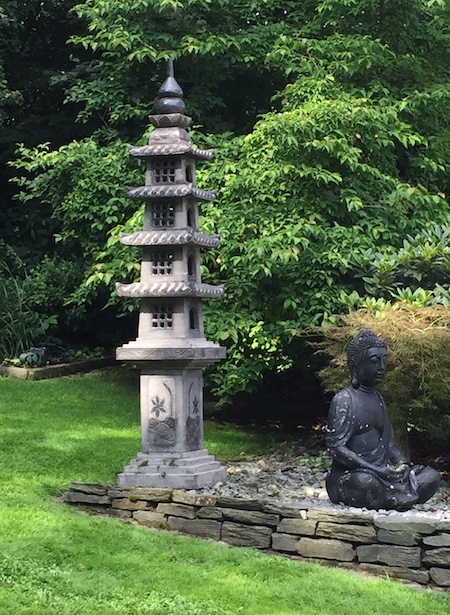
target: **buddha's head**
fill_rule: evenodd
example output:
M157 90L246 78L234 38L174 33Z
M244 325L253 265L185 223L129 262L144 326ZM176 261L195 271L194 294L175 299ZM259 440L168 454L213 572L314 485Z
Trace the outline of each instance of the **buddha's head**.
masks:
M354 388L358 388L361 385L372 388L381 382L385 373L387 350L386 343L378 337L370 329L364 329L350 341L347 348L348 364L351 376L351 383Z

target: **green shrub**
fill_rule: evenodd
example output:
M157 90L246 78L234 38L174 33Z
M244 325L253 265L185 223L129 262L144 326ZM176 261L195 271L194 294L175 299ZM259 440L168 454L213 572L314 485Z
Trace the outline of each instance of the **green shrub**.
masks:
M49 327L56 324L56 317L53 315L43 316L28 305L26 297L27 277L25 271L14 273L6 262L0 261L0 361L6 358L16 357L37 342L44 336Z

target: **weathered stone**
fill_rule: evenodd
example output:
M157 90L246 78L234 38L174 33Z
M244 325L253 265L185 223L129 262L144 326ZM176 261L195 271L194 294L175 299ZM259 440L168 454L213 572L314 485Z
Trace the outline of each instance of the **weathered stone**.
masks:
M313 536L317 525L316 521L300 519L290 518L282 519L277 528L277 532L285 533L290 534L295 534L307 536Z
M430 574L431 578L437 585L445 587L450 587L450 570L441 568L433 567L430 570Z
M197 517L200 518L219 520L223 519L222 509L212 506L205 506L200 508L197 512Z
M413 534L429 535L436 531L436 527L432 520L424 520L419 517L412 514L404 514L385 516L376 516L374 519L374 524L377 528L393 531L409 532Z
M165 515L158 513L150 511L135 511L133 514L133 518L141 525L148 527L159 528L165 528L167 525L167 521Z
M211 494L203 494L196 497L196 505L199 506L215 506L217 502L217 497Z
M111 504L113 509L120 509L133 511L138 510L143 510L147 508L147 501L137 500L135 501L128 498L121 498L119 499L114 499Z
M450 567L450 548L441 547L443 548L430 549L426 551L422 557L423 564L424 563L439 566Z
M306 519L307 511L305 508L300 508L290 506L286 506L274 504L267 502L262 502L262 511L269 513L278 514L283 517L296 518Z
M225 542L234 546L247 546L265 549L270 547L270 539L272 532L270 528L262 526L245 525L231 522L224 522L222 526L222 540Z
M228 508L240 509L249 510L262 510L261 503L257 500L238 498L222 496L217 496L217 506Z
M298 547L299 541L299 537L291 534L285 534L276 532L272 534L272 549L279 551L296 553Z
M356 548L357 557L359 562L372 563L383 563L391 566L403 568L420 568L420 549L417 547L409 547L385 545L364 545Z
M130 493L130 489L122 489L115 487L113 488L108 490L107 494L111 499L128 498L128 497Z
M63 500L68 503L73 503L88 504L90 505L95 504L102 505L106 505L110 504L110 498L106 495L98 495L88 494L81 492L66 492L63 496Z
M377 535L379 542L392 544L404 546L415 546L418 542L418 535L410 532L394 531L389 530L379 529Z
M157 505L156 512L159 513L179 517L190 519L195 519L195 511L193 507L183 504L170 503L166 504L162 503Z
M305 538L301 537L299 541L297 551L301 557L325 559L346 562L352 561L355 556L355 550L351 544L332 539L323 539Z
M279 522L280 519L278 515L271 514L258 511L218 507L222 512L224 519L246 524L276 526Z
M423 543L428 546L443 547L450 546L450 533L442 533L432 536L428 536L423 538Z
M196 519L192 520L178 517L169 517L167 523L170 528L177 531L189 534L211 539L216 541L220 540L221 530L221 523L217 521L205 519Z
M372 517L370 513L360 512L355 512L343 510L309 509L307 512L307 519L328 522L343 524L359 523L366 524L372 522Z
M171 501L171 497L172 493L171 489L167 488L154 488L136 487L131 489L130 494L130 498L136 498L141 500L145 500L155 502L167 502Z
M72 491L79 491L87 494L98 495L106 495L109 487L101 484L93 484L87 483L75 482L70 484L69 489Z
M172 490L172 501L176 503L180 503L190 505L195 505L197 500L197 495L192 493L188 493L184 491L178 490Z
M356 525L346 524L342 525L337 523L319 522L317 526L315 534L322 537L361 543L373 543L376 539L376 532L373 526Z
M132 517L132 512L128 510L115 509L111 509L108 511L108 515L118 518L123 519L127 519Z
M362 563L358 565L357 570L363 572L389 578L392 578L409 581L421 584L427 584L429 580L429 575L428 571L411 569L410 568L388 567L376 564Z

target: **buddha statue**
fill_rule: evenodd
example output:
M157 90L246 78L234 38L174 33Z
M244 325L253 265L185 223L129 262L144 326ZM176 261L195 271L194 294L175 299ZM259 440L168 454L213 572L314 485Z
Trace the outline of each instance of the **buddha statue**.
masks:
M366 329L360 332L348 345L348 364L351 375L351 385L337 393L331 401L327 428L326 443L333 460L326 479L327 492L332 502L357 507L364 507L372 509L386 509L407 510L417 503L423 503L433 496L440 484L440 475L435 469L410 463L400 449L395 440L385 401L375 387L381 382L385 374L387 354L386 344L371 331Z

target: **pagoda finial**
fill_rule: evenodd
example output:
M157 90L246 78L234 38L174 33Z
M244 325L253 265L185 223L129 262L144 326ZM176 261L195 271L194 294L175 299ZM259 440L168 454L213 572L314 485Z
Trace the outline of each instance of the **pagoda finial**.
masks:
M171 57L167 62L167 77L158 92L158 102L156 103L155 110L157 114L185 113L185 104L183 100L183 91L174 76L174 69L173 60Z

